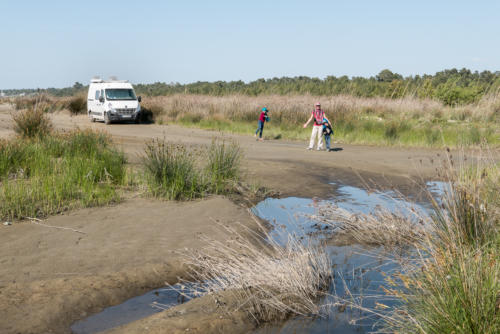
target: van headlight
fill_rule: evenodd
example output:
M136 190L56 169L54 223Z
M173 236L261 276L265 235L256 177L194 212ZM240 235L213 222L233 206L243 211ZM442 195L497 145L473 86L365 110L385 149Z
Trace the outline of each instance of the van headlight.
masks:
M140 105L138 105L135 112L138 113L142 110L141 109Z

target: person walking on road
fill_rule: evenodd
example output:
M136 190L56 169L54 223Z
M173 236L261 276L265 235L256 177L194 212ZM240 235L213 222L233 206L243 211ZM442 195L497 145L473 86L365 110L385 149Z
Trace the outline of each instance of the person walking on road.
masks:
M321 107L321 104L318 102L315 103L315 108L312 112L310 117L307 122L302 126L306 129L308 125L314 118L313 128L311 136L309 145L307 149L312 150L314 146L316 139L318 143L317 148L318 151L323 149L323 120L326 119L330 123Z
M262 141L262 136L264 125L267 120L268 123L269 119L269 118L267 114L268 113L268 109L265 107L263 107L258 121L258 127L256 131L254 136L257 137L257 133L259 133L259 140Z

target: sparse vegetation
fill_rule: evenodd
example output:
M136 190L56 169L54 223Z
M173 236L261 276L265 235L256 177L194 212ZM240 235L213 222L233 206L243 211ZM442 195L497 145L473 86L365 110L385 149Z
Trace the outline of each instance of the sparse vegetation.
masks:
M72 208L93 206L107 204L119 199L117 188L124 179L125 170L124 166L125 160L124 155L112 148L110 138L101 133L77 130L65 134L55 133L49 136L20 140L4 140L0 142L0 215L2 219L21 219L25 217L39 217L58 213Z

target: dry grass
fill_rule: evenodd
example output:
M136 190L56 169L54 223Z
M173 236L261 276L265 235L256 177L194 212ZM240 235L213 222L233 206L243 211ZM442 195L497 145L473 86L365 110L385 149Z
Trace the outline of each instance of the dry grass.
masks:
M314 220L331 227L337 237L340 235L353 239L358 243L365 245L382 245L387 247L402 246L407 246L421 239L428 232L425 227L429 222L430 218L417 211L413 208L404 208L406 213L395 213L383 208L379 208L372 213L368 214L360 213L353 213L330 203L326 203L319 207L317 215L310 217ZM408 217L409 213L413 215L413 218Z
M427 220L425 232L403 237L413 249L410 255L397 260L402 270L395 273L388 273L386 281L387 288L383 287L387 299L395 298L401 302L392 308L378 302L375 309L369 310L363 307L359 300L345 301L349 306L373 313L380 317L386 326L380 332L402 333L496 333L500 331L500 234L500 201L498 197L500 190L500 166L482 151L473 166L462 164L455 166L450 155L440 175L447 180L449 186L440 200L435 200L432 219ZM373 238L379 242L392 242L392 236L399 234L407 235L415 219L401 217L396 220L384 214L366 215L361 218L345 213L339 214L334 210L329 218L333 220L339 219L341 224L345 224L344 230L354 234L360 241ZM396 229L392 227L395 223L400 224ZM386 234L390 236L389 240L384 239Z
M328 96L285 96L277 95L250 97L245 95L215 96L178 94L171 96L145 98L143 104L157 123L174 122L184 125L240 133L250 134L254 132L259 111L265 105L270 111L270 121L263 134L269 139L307 139L310 135L310 129L302 129L301 125L306 121L315 101L321 101L322 107L333 124L335 141L348 143L415 146L463 146L478 145L485 141L492 145L500 144L500 132L496 123L500 122L500 99L496 96L488 96L476 104L458 107L448 107L436 101L413 98L392 99L384 98L363 98L346 95Z
M321 314L321 309L317 302L319 298L325 294L328 288L332 273L329 258L324 247L290 236L285 246L278 245L268 234L262 226L259 232L251 231L239 226L244 229L244 233L238 232L236 228L225 226L220 226L228 236L228 242L223 242L202 238L208 245L203 251L184 253L186 263L192 267L192 278L202 283L194 285L184 284L190 287L189 296L211 295L217 298L217 293L221 292L230 293L239 303L238 309L246 311L258 322L283 319L291 314L308 316Z
M271 118L281 123L302 124L306 120L315 101L321 101L323 109L331 116L335 113L345 114L350 118L356 116L371 115L382 118L393 114L405 119L420 118L432 119L437 117L447 120L493 120L500 112L500 100L498 95L487 95L477 104L458 107L448 107L435 100L421 99L408 97L400 99L391 99L379 97L369 98L355 97L350 95L320 96L305 95L301 96L294 95L290 96L274 95L251 97L245 95L217 96L178 94L170 96L148 97L145 105L150 107L154 106L158 107L157 114L164 117L168 120L179 120L188 117L204 119L210 117L231 120L242 120L255 121L262 106L267 106L271 111Z
M43 105L35 104L35 105L27 109L15 112L11 115L14 122L14 131L20 136L24 138L28 138L41 137L45 136L51 133L53 126L52 122L49 117L43 109Z

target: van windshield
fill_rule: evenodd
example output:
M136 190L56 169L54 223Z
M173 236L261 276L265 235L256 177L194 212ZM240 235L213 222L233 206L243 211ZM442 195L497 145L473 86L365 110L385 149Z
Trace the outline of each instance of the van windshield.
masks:
M133 89L106 89L105 91L106 99L109 100L135 100L137 99Z

